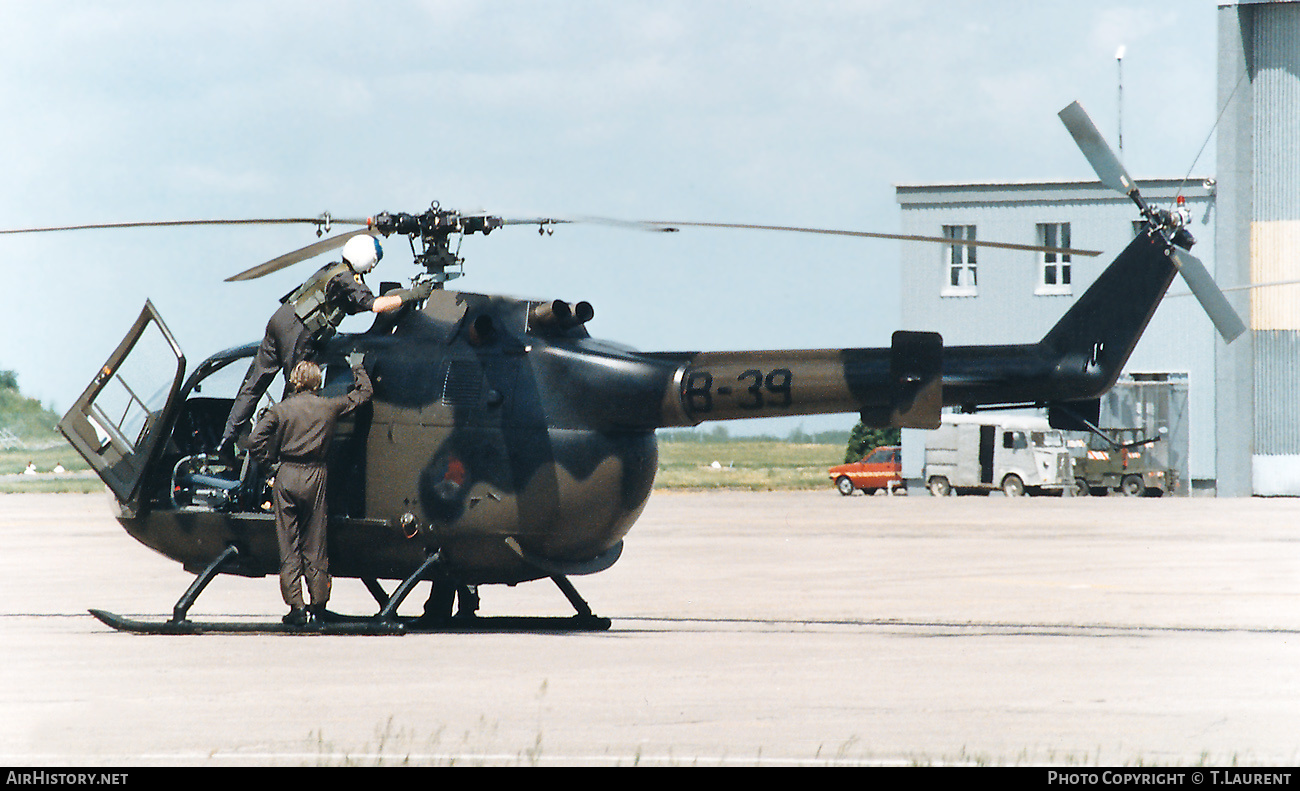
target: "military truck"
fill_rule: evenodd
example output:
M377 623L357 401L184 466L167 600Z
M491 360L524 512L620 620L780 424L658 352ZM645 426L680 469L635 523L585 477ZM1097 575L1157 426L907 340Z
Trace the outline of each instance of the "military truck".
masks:
M1127 496L1160 496L1175 491L1178 482L1177 471L1165 463L1165 454L1158 452L1157 444L1162 438L1158 435L1153 437L1136 428L1101 429L1101 434L1087 434L1086 452L1072 457L1076 496L1101 495L1115 491Z

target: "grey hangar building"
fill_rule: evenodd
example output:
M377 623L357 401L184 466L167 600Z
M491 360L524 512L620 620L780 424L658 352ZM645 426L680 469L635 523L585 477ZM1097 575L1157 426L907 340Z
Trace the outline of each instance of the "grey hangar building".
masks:
M1192 251L1207 267L1249 329L1232 343L1225 345L1180 280L1176 280L1130 359L1116 387L1102 399L1102 428L1136 428L1163 439L1159 445L1181 480L1175 496L1300 496L1300 285L1266 285L1300 279L1300 0L1242 0L1218 4L1218 14L1216 174L1136 181L1149 203L1170 207L1181 196L1191 217L1189 229L1198 241ZM1010 251L984 247L908 245L900 252L902 329L938 331L947 345L1021 343L1041 337L1137 233L1139 216L1131 200L1094 182L896 185L901 234L991 240L1105 251L1096 257ZM918 492L923 484L925 431L903 430L903 474Z

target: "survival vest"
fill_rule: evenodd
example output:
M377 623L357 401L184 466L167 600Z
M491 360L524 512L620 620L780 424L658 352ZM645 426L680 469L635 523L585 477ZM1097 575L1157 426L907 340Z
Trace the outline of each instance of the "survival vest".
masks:
M311 335L318 335L325 331L329 334L340 324L346 313L342 306L329 304L327 288L330 281L342 274L352 274L351 267L345 262L338 262L322 268L304 283L280 301L286 304L292 304L295 312Z

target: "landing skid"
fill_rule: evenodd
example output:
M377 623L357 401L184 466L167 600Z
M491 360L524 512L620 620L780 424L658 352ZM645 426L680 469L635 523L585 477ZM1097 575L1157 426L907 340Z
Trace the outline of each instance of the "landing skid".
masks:
M97 619L116 630L140 634L190 635L214 633L359 635L400 635L409 633L490 632L604 631L610 628L611 620L594 615L566 578L558 574L551 577L575 609L577 614L567 617L544 617L476 616L477 596L466 586L456 584L447 573L440 556L435 553L389 597L373 578L363 581L382 609L374 616L355 616L330 613L327 618L304 625L291 625L280 622L232 621L193 621L188 618L188 611L198 596L226 565L238 558L238 550L232 544L203 570L177 602L169 620L140 620L97 609L88 611ZM433 586L423 617L398 617L395 611L417 583L432 578ZM462 601L462 609L452 616L451 607L458 595Z
M292 626L277 622L235 621L151 620L130 618L98 609L90 609L90 613L103 623L118 631L140 634L185 635L212 634L270 634L396 636L407 634L452 633L603 631L610 629L611 620L594 616L546 617L473 616L454 618L448 621L432 622L419 618L402 618L395 622L382 621L377 617L340 616L322 623Z
M135 619L92 608L90 613L100 621L116 630L140 634L190 635L216 633L293 634L401 635L406 631L401 623L384 623L377 620L345 618L313 625L293 626L277 622L236 621L150 620Z

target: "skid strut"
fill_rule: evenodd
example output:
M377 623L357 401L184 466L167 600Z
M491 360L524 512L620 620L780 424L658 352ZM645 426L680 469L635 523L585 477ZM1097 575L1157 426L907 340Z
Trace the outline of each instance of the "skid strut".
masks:
M426 559L417 570L406 578L398 587L388 599L376 617L380 621L386 623L396 623L396 610L418 583L426 579L429 572L442 564L441 553L435 552Z
M232 560L238 557L238 548L233 544L228 547L201 572L177 602L173 609L173 615L169 623L178 624L186 622L188 611L198 597L207 586L220 572L222 567Z
M577 612L577 616L584 619L594 617L592 611L587 603L578 593L574 587L566 577L558 575L551 577L552 581L556 584Z
M432 588L424 607L424 613L417 623L421 628L428 629L446 625L452 618L452 607L459 596L460 607L455 617L459 619L472 618L478 606L477 592L470 586L458 583L449 572L440 553L435 552L411 575L401 583L391 596L386 595L377 583L365 582L382 608L376 618L383 623L397 623L396 610L418 582L428 580L432 581Z

